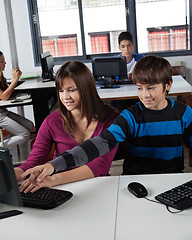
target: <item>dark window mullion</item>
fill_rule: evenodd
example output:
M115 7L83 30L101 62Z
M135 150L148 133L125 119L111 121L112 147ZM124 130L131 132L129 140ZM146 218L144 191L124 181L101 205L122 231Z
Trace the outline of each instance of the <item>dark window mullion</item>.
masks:
M191 53L192 51L192 0L189 0L189 34L190 48Z
M35 67L36 66L40 64L40 59L39 57L42 51L41 37L40 30L39 19L38 14L37 1L28 0L28 8L29 14L30 26L32 39L33 47L33 51Z
M86 59L86 52L85 37L84 26L83 15L82 4L82 0L78 0L79 16L80 22L81 38L82 42L83 58Z
M138 49L137 36L137 32L136 15L136 7L135 0L125 0L126 11L127 27L127 31L129 31L133 36L133 40L135 44L134 53L138 53Z

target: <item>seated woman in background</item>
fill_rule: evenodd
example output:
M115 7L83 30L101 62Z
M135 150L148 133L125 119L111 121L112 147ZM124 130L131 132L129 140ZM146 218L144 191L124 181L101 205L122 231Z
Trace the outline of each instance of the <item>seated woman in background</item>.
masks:
M67 150L69 150L82 143L87 139L91 137L98 136L103 130L108 128L118 114L118 112L110 106L103 103L98 94L93 76L88 67L81 62L77 61L70 61L63 64L57 72L56 79L56 88L57 92L59 109L47 116L40 128L35 142L30 155L25 163L15 169L16 176L18 181L22 179L20 175L26 170L35 166L47 163L49 154L53 144L55 144L55 157ZM107 154L94 160L86 165L63 172L52 175L49 179L49 187L90 178L107 175L116 152L117 147ZM33 187L27 179L24 185L29 187L28 189Z
M31 150L30 147L30 131L32 131L34 127L33 123L27 119L23 117L22 116L12 112L3 107L0 107L0 127L10 132L11 133L10 137L6 138L4 142L5 142L5 147L9 148L12 155L13 146L19 145L20 157L21 160L26 160ZM22 73L19 68L13 68L12 73L13 79L9 86L3 74L3 72L5 68L6 62L3 54L0 50L0 100L4 100L4 101L8 100L13 92L15 87L16 87L20 77ZM14 160L14 155L13 158Z

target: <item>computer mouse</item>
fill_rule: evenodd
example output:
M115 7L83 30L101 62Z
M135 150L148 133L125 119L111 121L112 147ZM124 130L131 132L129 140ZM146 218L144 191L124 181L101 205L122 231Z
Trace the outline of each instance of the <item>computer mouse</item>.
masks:
M129 183L127 187L128 191L134 195L138 198L142 198L148 195L148 191L147 190L141 183L137 182L133 182Z

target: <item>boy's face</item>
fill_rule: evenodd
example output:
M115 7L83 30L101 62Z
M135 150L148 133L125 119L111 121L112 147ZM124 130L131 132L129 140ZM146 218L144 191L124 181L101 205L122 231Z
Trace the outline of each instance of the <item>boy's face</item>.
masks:
M125 56L128 62L129 61L132 59L132 53L135 46L135 44L128 40L122 40L120 43L119 48L121 52L122 56Z
M158 84L151 85L147 84L136 83L137 90L138 96L140 100L144 105L147 108L153 110L160 110L164 109L167 105L167 101L165 98L166 94L166 90L169 91L172 83L170 82L168 85L167 83L164 90L163 85L162 83Z

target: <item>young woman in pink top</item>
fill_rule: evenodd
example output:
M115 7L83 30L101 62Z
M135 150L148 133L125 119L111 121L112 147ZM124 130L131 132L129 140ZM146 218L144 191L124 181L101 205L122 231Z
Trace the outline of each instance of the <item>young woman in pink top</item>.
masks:
M55 157L67 150L69 150L82 143L87 139L99 135L103 129L107 129L111 124L118 114L117 111L110 106L103 103L98 94L96 89L94 77L86 65L78 61L70 61L63 64L57 72L56 83L59 110L52 113L44 120L39 131L31 153L26 161L19 167L15 168L17 180L22 180L21 174L26 170L35 166L47 163L52 144L55 144ZM86 165L67 171L55 174L47 178L44 185L49 187L90 178L107 175L116 152L117 148L105 155L94 160ZM28 190L34 187L27 179L23 185Z

